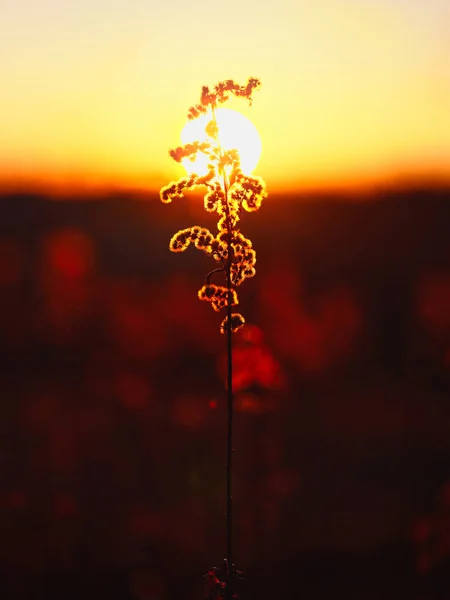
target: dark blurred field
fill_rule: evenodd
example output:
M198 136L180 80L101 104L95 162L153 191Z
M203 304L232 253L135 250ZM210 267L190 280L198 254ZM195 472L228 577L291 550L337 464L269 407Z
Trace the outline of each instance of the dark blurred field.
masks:
M211 264L193 249L180 256L168 252L168 241L177 229L197 224L213 225L194 199L164 206L154 197L134 199L123 193L90 200L54 200L19 193L0 199L0 392L1 398L0 597L8 599L201 599L203 571L220 564L224 553L224 495L225 434L224 341L217 329L222 318L195 297ZM258 251L257 276L242 287L240 307L250 325L237 337L235 359L236 413L235 473L236 561L247 573L240 590L242 600L307 597L311 600L340 596L355 600L448 599L450 550L450 191L415 190L380 193L363 201L328 197L270 197L259 213L246 217L241 226Z

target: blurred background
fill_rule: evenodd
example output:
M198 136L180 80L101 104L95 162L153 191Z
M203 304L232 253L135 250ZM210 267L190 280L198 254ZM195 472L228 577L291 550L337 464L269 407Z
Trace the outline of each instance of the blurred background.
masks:
M212 565L220 566L225 552L225 340L218 331L221 318L195 296L211 264L196 250L173 256L167 242L177 229L197 223L213 227L196 196L164 207L154 195L118 194L56 200L36 194L16 193L1 197L0 243L1 545L0 587L3 598L65 598L158 599L202 597L202 574ZM321 599L337 592L356 599L447 599L450 546L450 210L448 188L381 189L363 198L326 194L270 195L260 211L241 222L258 253L257 276L241 287L241 308L249 323L235 338L236 437L234 482L236 563L247 572L239 591L244 600L302 594Z
M202 598L203 572L221 565L225 551L225 341L219 332L220 317L196 297L212 264L193 250L176 257L167 247L176 230L197 224L215 228L198 196L162 206L157 190L185 173L167 154L178 145L189 107L197 102L202 88L230 78L243 85L251 75L263 81L251 107L237 100L228 104L255 123L264 149L256 171L267 183L269 196L260 211L243 219L242 228L257 250L257 276L242 287L239 300L248 324L236 337L234 378L236 411L234 482L236 562L247 574L239 590L242 600L306 596L311 600L343 595L349 600L449 600L450 535L450 2L444 0L228 0L223 6L204 0L160 2L144 0L0 0L0 533L0 599L164 600Z

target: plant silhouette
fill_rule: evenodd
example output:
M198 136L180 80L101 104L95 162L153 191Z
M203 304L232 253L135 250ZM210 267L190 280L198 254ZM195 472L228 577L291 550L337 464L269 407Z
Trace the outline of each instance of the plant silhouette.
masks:
M205 576L207 581L205 592L206 598L213 600L224 598L228 600L236 596L233 589L233 581L240 573L233 565L232 526L232 498L231 489L233 425L232 348L232 334L245 325L244 316L232 310L239 302L236 288L255 275L256 253L252 246L252 242L241 233L239 225L243 211L250 212L257 211L267 194L264 182L260 177L247 175L242 172L239 153L236 149L224 150L220 142L220 134L215 111L232 96L245 98L251 105L254 91L260 87L260 80L250 77L245 85L240 85L231 80L220 82L212 88L203 86L199 103L191 107L188 112L188 119L192 120L204 115L210 116L205 129L207 141L190 143L169 151L170 156L179 163L186 159L194 161L200 152L208 158L208 173L202 177L194 173L162 188L159 195L163 203L169 203L176 198L181 198L188 192L200 186L205 186L204 207L207 212L218 214L217 235L205 228L197 225L178 231L170 240L169 249L173 252L184 252L191 244L211 257L217 266L208 273L204 284L198 292L199 299L210 303L216 313L226 309L226 315L220 326L221 333L227 335L227 406L228 410L226 478L226 540L225 576L222 582L217 576L217 569L211 568ZM222 276L224 285L212 283L212 279Z

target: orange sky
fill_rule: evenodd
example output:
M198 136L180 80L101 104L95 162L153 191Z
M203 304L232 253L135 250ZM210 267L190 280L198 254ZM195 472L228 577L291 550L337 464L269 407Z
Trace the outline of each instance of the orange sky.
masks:
M229 78L244 83L250 75L261 78L263 86L250 109L241 101L231 105L250 117L259 130L263 143L263 154L256 172L264 177L271 190L356 184L424 174L450 177L450 3L446 0L265 0L228 0L219 12L217 4L203 0L160 2L153 0L1 0L0 11L1 92L0 97L0 181L39 181L61 185L146 187L155 190L183 172L168 156L168 149L177 145L188 107L198 100L201 86Z

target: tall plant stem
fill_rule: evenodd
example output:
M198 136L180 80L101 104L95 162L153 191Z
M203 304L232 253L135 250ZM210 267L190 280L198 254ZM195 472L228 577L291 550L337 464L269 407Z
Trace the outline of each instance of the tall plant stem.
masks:
M233 225L230 213L229 198L228 199L229 187L227 175L225 168L222 169L226 223L228 238L228 250L225 268L228 295L227 308L227 315L228 327L226 332L227 342L227 440L226 463L226 547L227 575L225 591L225 600L232 600L233 594L233 530L232 483L233 436L233 420L234 398L232 377L233 373L233 363L232 326L231 328L233 294L232 293L232 279L231 279L233 256L233 249L231 245L231 241L233 233ZM215 107L213 104L212 109L212 117L217 129L217 124L215 112ZM219 137L216 132L215 137L222 154Z
M226 600L231 600L233 595L233 571L232 540L233 536L232 525L232 469L233 447L233 410L234 399L232 377L232 327L231 329L232 301L231 270L232 257L231 246L229 244L226 272L228 292L227 315L229 325L227 331L227 412L228 416L227 425L227 451L226 474L226 527L227 549L227 560L228 570L227 577ZM228 208L228 190L225 186L225 200ZM228 217L227 221L231 221Z

